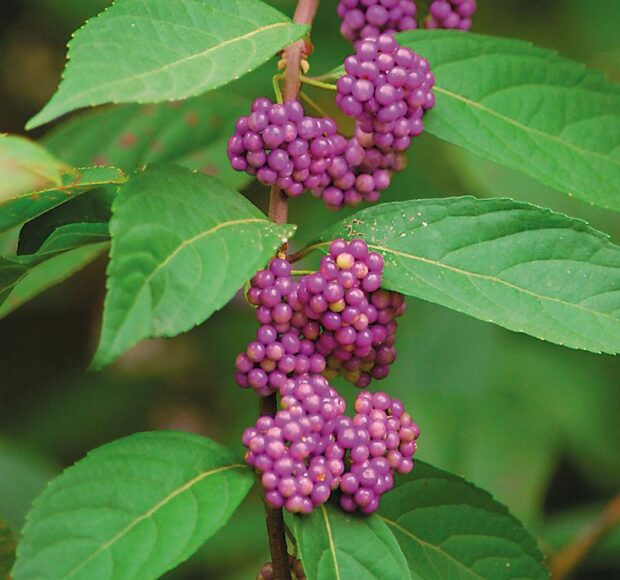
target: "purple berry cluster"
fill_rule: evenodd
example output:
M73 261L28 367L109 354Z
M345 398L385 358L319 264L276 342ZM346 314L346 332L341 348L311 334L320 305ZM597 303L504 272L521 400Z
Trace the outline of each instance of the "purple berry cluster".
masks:
M284 508L293 513L310 513L313 508L326 502L337 487L345 468L341 449L335 444L335 426L345 410L345 402L321 375L307 375L287 380L281 390L281 410L273 417L260 417L255 426L244 431L242 442L247 447L246 462L260 474L266 502L274 508Z
M341 420L341 427L337 435L337 443L347 451L346 459L348 470L340 479L340 505L346 511L354 511L358 508L362 513L369 514L378 509L381 496L392 489L394 484L394 473L407 474L413 469L413 457L417 446L416 441L419 435L419 428L405 411L402 402L382 392L372 394L364 390L355 401L355 417L345 422Z
M281 389L289 377L309 373L318 374L323 372L326 367L325 357L317 352L316 343L320 330L319 323L310 321L303 311L294 311L290 303L297 303L295 296L299 282L292 280L290 263L284 259L274 258L271 262L268 269L259 271L252 279L247 296L248 301L256 307L256 317L260 325L256 334L256 339L248 345L245 352L238 355L236 361L236 381L243 388L251 387L261 396L268 396Z
M472 17L477 10L476 0L433 0L430 5L429 10L430 13L425 22L425 27L429 29L454 29L464 31L470 30L472 23Z
M434 106L435 98L433 93L434 77L430 71L429 63L410 49L400 46L391 34L385 33L375 37L366 38L357 42L355 46L355 53L345 60L345 75L338 80L336 102L343 113L356 119L354 135L345 146L339 147L334 153L334 159L328 172L332 180L320 193L328 207L337 209L344 205L355 205L361 201L375 202L390 184L392 174L402 170L406 165L405 154L413 138L423 133L423 114Z
M322 329L317 342L317 352L326 357L328 369L325 374L330 378L340 375L359 388L366 388L373 378L382 379L388 375L389 367L397 357L394 345L397 324L395 319L404 313L405 305L403 295L382 290L381 286L384 261L381 255L370 251L363 240L355 239L348 243L342 239L336 239L331 243L329 254L322 258L319 271L301 280L298 295L307 306L309 315L319 318Z
M340 491L340 505L347 511L359 510L368 515L378 509L381 496L394 487L394 473L408 474L413 468L413 461L419 430L399 400L381 392L374 394L364 391L356 398L354 418L344 416L345 403L324 377L317 375L306 375L287 380L281 391L281 408L274 417L260 417L255 425L244 432L242 440L247 449L246 460L259 473L267 504L275 508L283 508L292 513L309 513L316 507L325 503L336 489Z
M428 61L410 49L399 45L392 35L384 34L375 39L365 39L357 43L355 53L345 59L346 74L337 81L337 103L342 112L355 118L360 129L371 136L376 147L384 153L395 152L402 153L409 148L412 138L423 133L423 113L432 108L436 101L433 93L434 79Z
M340 28L341 33L344 38L352 42L367 38L375 38L384 33L393 33L417 28L417 6L415 0L340 0L337 8L337 12L342 21Z
M365 133L358 126L353 137L336 150L333 162L328 172L331 180L325 188L313 191L314 195L322 198L328 208L334 210L338 210L345 206L353 207L364 201L373 203L379 200L382 192L390 186L392 172L404 169L406 162L404 155L391 151L384 152L376 146L373 135Z
M356 399L354 417L345 417L345 401L327 380L339 375L360 388L366 388L373 379L384 379L396 357L395 343L396 319L405 311L404 296L381 289L384 260L380 254L371 251L363 239L336 239L331 242L328 254L321 259L320 270L293 280L290 262L278 256L252 278L246 299L255 306L259 327L256 337L236 359L237 381L240 386L253 388L260 396L280 395L280 408L274 417L261 416L254 426L245 430L242 440L247 449L246 461L259 473L267 504L275 508L284 508L293 513L308 513L328 500L338 490L342 509L370 514L378 509L380 497L394 486L394 473L408 473L412 469L418 429L399 401L383 393L362 392Z
M337 126L334 120L327 118L317 118L306 115L303 106L297 101L288 101L283 104L275 104L266 98L258 98L253 102L251 115L239 118L236 124L236 131L228 141L227 152L231 165L236 171L244 171L256 177L262 183L269 186L278 184L288 196L300 196L306 189L320 189L329 183L328 169L331 165L336 147L345 138L337 135Z
M397 323L395 319L404 313L405 305L403 295L381 289L384 262L381 255L370 251L366 243L358 238L348 243L342 239L332 241L329 255L322 258L319 271L304 276L297 280L292 280L290 263L280 258L272 259L268 269L260 271L252 278L247 295L248 302L256 306L256 315L259 325L255 338L236 359L236 381L243 388L252 388L261 396L268 396L280 390L288 378L308 374L325 374L330 378L340 375L360 388L366 388L373 379L384 379L396 357L396 350L394 346Z

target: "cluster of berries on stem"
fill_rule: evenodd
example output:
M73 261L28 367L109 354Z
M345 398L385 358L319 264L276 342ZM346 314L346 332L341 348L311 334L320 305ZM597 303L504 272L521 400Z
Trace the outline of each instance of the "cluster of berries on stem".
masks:
M276 104L265 98L259 98L253 103L251 113L237 120L235 133L229 139L227 153L232 167L256 177L262 184L278 187L286 196L297 197L308 189L330 209L337 210L345 206L355 207L362 202L376 202L390 185L393 174L406 167L406 153L414 138L422 134L424 128L423 117L435 104L433 89L435 80L427 60L408 47L400 46L392 33L415 27L416 4L410 0L342 0L337 9L342 18L344 35L354 42L355 53L345 60L345 73L334 87L302 76L302 81L336 90L336 104L345 115L355 118L353 134L347 137L339 133L336 121L328 117L319 118L308 115L300 102L295 99ZM447 1L434 3L428 22L437 27L441 14L448 24L455 22L452 14L466 15L471 12L470 0L454 1L458 6L444 15ZM464 27L466 20L459 20L457 27Z
M342 509L369 514L377 510L382 496L394 487L394 475L411 472L419 429L399 401L382 392L361 391L356 400L354 417L345 416L346 403L328 381L340 375L360 389L386 377L396 357L395 340L397 321L406 308L402 295L382 289L383 256L370 250L364 240L333 240L317 271L297 278L283 253L252 278L246 300L256 308L257 335L236 358L236 381L242 388L251 388L261 397L281 398L279 409L262 416L243 435L247 463L258 472L269 507L307 514L337 493ZM294 89L276 103L262 97L255 100L249 115L239 118L226 150L234 170L246 172L272 188L272 202L280 195L297 198L308 189L331 209L377 201L389 186L394 172L403 171L411 141L424 131L424 115L435 105L434 80L428 61L396 40L394 33L417 28L418 7L414 0L340 0L337 8L343 36L354 43L355 52L345 60L345 73L333 87L312 79L295 77ZM297 97L299 80L336 91L336 103L344 115L354 117L354 131L349 137L340 134L334 118L309 116ZM476 0L432 0L424 24L428 28L470 29ZM298 5L300 20L312 19L318 4ZM266 564L260 577L269 578L274 569Z
M253 389L261 396L268 396L279 391L288 378L307 374L324 374L330 379L340 375L359 388L367 388L372 379L383 379L389 374L389 366L396 360L395 338L397 319L405 312L404 296L381 288L384 260L380 254L370 251L363 240L355 239L348 243L341 238L331 242L329 254L322 258L319 270L294 280L289 261L274 257L267 269L259 271L252 279L247 294L247 301L256 307L255 315L259 324L255 338L236 359L236 380L240 387Z
M361 392L356 401L354 417L345 416L346 403L327 380L340 375L359 388L366 388L372 381L384 379L396 357L395 342L396 320L405 310L403 295L381 289L384 260L380 254L371 251L363 239L336 239L330 244L329 253L323 257L318 270L295 279L290 262L278 256L252 278L247 294L248 301L255 306L259 326L256 337L236 359L237 381L241 387L254 389L260 397L280 395L280 406L274 417L261 415L255 425L244 431L242 441L247 449L246 461L259 473L267 504L274 508L284 508L293 513L309 513L338 492L342 509L370 514L378 509L380 497L394 486L394 473L407 473L412 469L418 429L399 401L383 393Z

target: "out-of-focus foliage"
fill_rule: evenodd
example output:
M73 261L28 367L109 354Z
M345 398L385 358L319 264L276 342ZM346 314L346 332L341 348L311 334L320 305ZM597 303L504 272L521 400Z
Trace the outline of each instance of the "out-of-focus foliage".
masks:
M617 490L620 475L619 388L620 365L617 358L577 352L518 335L425 302L409 299L409 310L399 326L399 357L386 383L391 393L402 398L422 428L419 458L459 474L492 493L539 535L541 546L551 553L567 544ZM101 319L106 261L98 260L76 276L6 317L0 327L0 518L18 532L31 501L58 470L83 456L89 449L137 431L162 428L188 429L240 449L239 434L256 418L256 397L235 387L232 365L235 356L255 334L252 310L239 297L202 326L177 339L144 341L101 374L85 373L97 344ZM0 131L20 132L25 122L51 97L63 66L66 39L85 19L110 3L103 0L9 0L0 7ZM396 177L384 200L453 196L513 197L588 220L594 228L610 233L615 244L620 240L618 216L589 206L543 186L532 179L472 155L427 135L412 146L408 171ZM615 80L620 79L619 3L615 0L480 0L473 31L531 41L606 72ZM259 494L252 493L226 528L214 536L206 548L168 577L183 579L210 577L225 580L251 578L268 556ZM312 74L320 74L338 66L351 47L339 37L334 0L323 0L313 32ZM328 214L320 202L307 196L292 203L290 221L300 226L293 246L298 247L350 213ZM620 571L619 545L615 534L593 551L577 576L583 579L610 578ZM226 88L246 99L270 94L274 60ZM265 210L266 190L253 184L245 193ZM291 0L272 0L272 5L290 16L295 2ZM0 237L2 246L17 251L15 230ZM334 105L321 96L318 103L332 114L338 113ZM355 394L353 387L337 384L350 400Z

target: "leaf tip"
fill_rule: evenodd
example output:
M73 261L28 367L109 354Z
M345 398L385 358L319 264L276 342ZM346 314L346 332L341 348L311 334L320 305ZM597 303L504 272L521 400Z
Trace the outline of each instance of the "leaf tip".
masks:
M47 119L45 113L47 106L44 108L31 118L29 119L25 125L25 130L28 131L39 127L47 123L53 119Z

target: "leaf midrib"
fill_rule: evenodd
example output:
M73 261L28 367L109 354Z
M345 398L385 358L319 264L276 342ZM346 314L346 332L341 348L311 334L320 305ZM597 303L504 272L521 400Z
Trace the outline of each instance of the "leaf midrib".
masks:
M244 219L227 221L219 223L213 227L181 242L164 260L160 262L144 280L137 291L135 292L134 299L131 305L125 309L125 320L136 304L143 290L160 271L166 266L184 249L191 246L191 245L223 228L241 224L262 222L273 225L273 223L263 218L246 218ZM112 350L120 338L120 332L117 332L114 340L108 350Z
M180 59L175 60L157 68L135 75L125 77L98 85L92 87L87 90L75 93L73 96L65 100L63 106L65 109L70 103L79 102L88 95L104 90L109 90L112 86L120 85L159 74L177 66L181 66L190 61L207 56L208 54L231 44L244 41L267 30L282 27L288 27L293 25L289 22L278 22L263 26L244 34L225 41L199 52L188 55Z
M324 505L321 505L321 511L325 522L329 545L333 560L336 577L336 580L340 580L340 574L336 551L335 542L332 531L327 511Z
M397 523L397 522L382 515L378 515L387 525L396 529L413 540L429 548L433 551L445 557L467 572L473 578L484 580L486 579L484 577L479 575L472 570L468 568L462 563L460 562L447 552L442 550L437 546L431 543L425 541Z
M141 522L149 518L160 509L166 505L175 498L209 476L226 471L239 468L245 469L246 466L242 464L234 464L216 468L202 473L187 482L169 494L143 514L130 522L126 527L122 529L109 540L104 543L89 556L68 572L64 579L72 577L85 566L113 545L128 533Z
M523 131L557 143L582 155L597 158L620 167L620 161L609 156L598 152L584 149L573 143L566 141L559 137L535 128L525 125L514 119L496 111L476 101L435 85L434 90L437 92L455 100L460 101L489 115L494 117Z
M579 304L565 301L561 299L543 295L512 283L490 275L467 271L438 261L374 244L368 244L369 248L382 252L424 263L470 278L480 279L488 282L505 286L513 290L529 295L538 300L557 303L569 308L574 308L593 315L597 317L606 318L615 323L619 323L618 319L606 313L587 308ZM322 242L308 247L308 251L329 245L330 242Z

